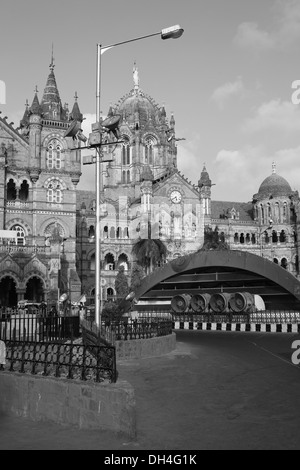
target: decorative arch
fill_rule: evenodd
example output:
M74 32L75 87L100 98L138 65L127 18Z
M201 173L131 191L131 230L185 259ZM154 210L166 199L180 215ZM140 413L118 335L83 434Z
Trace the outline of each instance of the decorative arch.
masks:
M24 227L27 236L33 235L32 234L32 230L31 228L23 219L19 218L16 218L9 220L6 225L6 229L8 230L12 230L12 227L16 225L20 225L20 226Z

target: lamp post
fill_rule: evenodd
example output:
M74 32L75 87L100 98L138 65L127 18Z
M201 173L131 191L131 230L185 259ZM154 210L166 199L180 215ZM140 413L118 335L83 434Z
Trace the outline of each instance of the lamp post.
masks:
M102 291L101 282L101 242L100 219L101 189L101 141L99 146L96 150L96 232L95 261L95 321L98 326L101 326ZM175 39L181 37L184 31L179 25L175 25L155 33L133 38L128 40L104 46L97 44L96 82L96 122L99 127L99 133L101 133L100 113L101 95L101 55L107 50L114 47L136 41L160 35L162 40L174 38Z

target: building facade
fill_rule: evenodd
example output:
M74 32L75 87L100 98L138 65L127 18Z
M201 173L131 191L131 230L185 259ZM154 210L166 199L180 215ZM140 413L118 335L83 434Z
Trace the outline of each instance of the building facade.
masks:
M276 173L275 163L270 175L266 177L249 203L219 201L213 200L212 183L205 164L199 171L198 183L194 184L182 175L177 164L177 142L174 116L167 117L164 106L160 106L140 88L138 70L134 65L133 76L133 88L108 110L108 116L119 115L120 143L102 147L105 162L101 168L101 279L103 299L115 297L115 278L121 265L129 277L134 261L132 248L137 239L150 237L164 241L168 251L167 261L195 252L203 246L205 228L217 229L221 238L229 244L230 249L250 252L277 264L299 278L299 238L300 202L298 192L292 190L288 182ZM77 190L81 174L81 141L65 135L73 121L81 123L83 119L76 94L72 111L62 104L56 83L53 60L41 100L36 89L31 106L27 105L18 129L0 114L0 233L3 237L0 246L0 305L13 306L21 299L55 302L60 294L66 293L71 301L76 301L84 293L92 304L95 288L95 261L96 203L95 190ZM12 231L16 236L15 241L5 237L5 231Z
M27 102L25 112L18 128L8 122L7 117L0 117L0 222L1 234L0 257L0 301L2 306L15 306L19 300L28 299L38 302L45 301L56 302L58 294L58 288L69 293L71 298L81 295L81 284L76 269L76 186L81 176L81 162L80 149L73 150L75 142L64 136L72 120L83 120L76 99L71 113L66 104L62 107L54 73L54 66L52 58L49 73L41 101L39 101L37 87L30 107ZM15 231L17 236L15 241L8 239L3 231Z
M299 277L299 196L297 191L293 191L287 181L277 173L275 163L270 174L263 181L249 203L217 201L212 198L212 182L205 165L199 172L198 184L193 184L182 175L177 165L177 143L174 115L167 118L165 108L157 105L154 100L140 89L137 68L133 67L133 89L110 108L108 115L121 115L119 129L123 142L112 149L103 147L106 159L112 159L103 165L101 224L101 271L102 295L105 300L115 295L114 282L119 266L123 265L128 275L135 260L132 254L132 247L139 237L148 238L147 221L151 223L151 236L162 240L168 248L168 261L200 249L203 244L205 228L217 229L221 238L228 243L230 249L247 251L270 260L292 273L295 277ZM90 298L94 296L95 251L95 192L77 191L77 267L84 291Z

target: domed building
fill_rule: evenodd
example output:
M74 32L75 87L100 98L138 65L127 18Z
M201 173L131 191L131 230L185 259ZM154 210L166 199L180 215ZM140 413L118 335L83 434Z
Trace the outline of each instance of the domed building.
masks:
M220 240L227 243L231 250L243 254L256 255L255 260L266 260L273 268L276 263L280 272L299 279L299 272L300 202L298 192L292 190L288 182L278 174L274 162L271 175L264 179L250 202L218 201L213 199L213 184L206 164L194 172L198 175L194 184L181 173L177 163L177 141L174 115L168 116L164 106L158 104L140 88L138 68L133 66L133 88L108 110L108 116L119 116L119 136L117 144L102 147L104 158L101 169L101 271L102 299L116 297L115 278L121 266L129 280L135 261L133 248L137 240L150 238L162 242L165 248L167 265L175 266L175 272L183 268L179 261L188 255L195 258L196 252L201 250L210 229L217 232ZM84 293L91 304L95 293L95 267L96 201L95 191L77 189L81 174L81 139L73 139L68 132L75 121L81 125L83 116L79 109L77 93L71 112L66 104L62 105L56 82L52 57L48 78L40 101L36 89L31 106L27 103L19 128L0 116L0 292L0 303L5 306L14 306L21 299L56 302L60 293L67 293L70 300L75 301ZM207 259L197 272L189 273L185 279L195 279L195 289L222 289L233 290L237 287L253 292L264 291L267 303L275 306L278 287L260 274L221 265L210 269L205 265ZM180 290L185 281L176 275L176 289ZM160 292L168 292L169 282L161 286ZM288 296L282 287L280 295L284 302Z
M109 108L108 116L119 115L120 138L123 142L111 150L108 146L105 159L112 159L103 168L102 194L103 208L101 227L102 233L101 254L102 266L101 275L104 300L115 296L114 282L119 266L123 265L129 277L134 261L131 248L139 238L147 238L145 219L150 220L152 229L151 238L160 239L166 245L168 261L194 252L202 248L206 229L217 229L221 240L226 241L231 250L253 253L277 264L297 277L299 273L296 225L299 196L282 176L278 175L274 162L271 175L264 179L250 203L215 201L212 196L212 182L205 164L200 173L197 185L187 180L177 167L177 144L174 115L167 117L164 106L160 106L140 89L138 69L134 65L132 90L120 99L116 105ZM79 236L77 240L78 266L84 265L80 275L84 291L91 297L94 293L95 247L94 241L95 221L94 205L95 193L77 190L77 229Z

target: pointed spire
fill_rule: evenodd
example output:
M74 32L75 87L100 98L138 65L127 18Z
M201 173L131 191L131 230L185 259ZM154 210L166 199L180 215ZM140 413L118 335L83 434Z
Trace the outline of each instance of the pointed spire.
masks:
M30 108L30 114L34 114L41 115L41 108L37 94L38 92L37 86L36 86L34 91L35 93L32 104Z
M52 51L51 58L51 62L49 67L51 71L53 71L55 66L54 63L53 47L53 42L52 45Z
M26 127L28 125L29 121L29 114L30 116L29 110L29 106L28 99L26 99L25 107L25 111L22 120L20 122L20 127Z
M198 185L200 188L204 186L208 186L211 187L212 185L211 180L208 173L206 169L206 167L205 162L203 168L203 169L201 173L200 178L198 182Z
M66 120L66 117L62 105L58 90L54 73L54 65L53 48L52 46L51 62L49 66L50 70L44 91L42 99L41 104L43 115L46 119L61 120Z
M74 98L75 100L72 111L70 115L70 117L72 120L76 120L82 122L83 120L83 116L81 112L80 111L79 106L77 101L78 99L77 91L76 90Z

